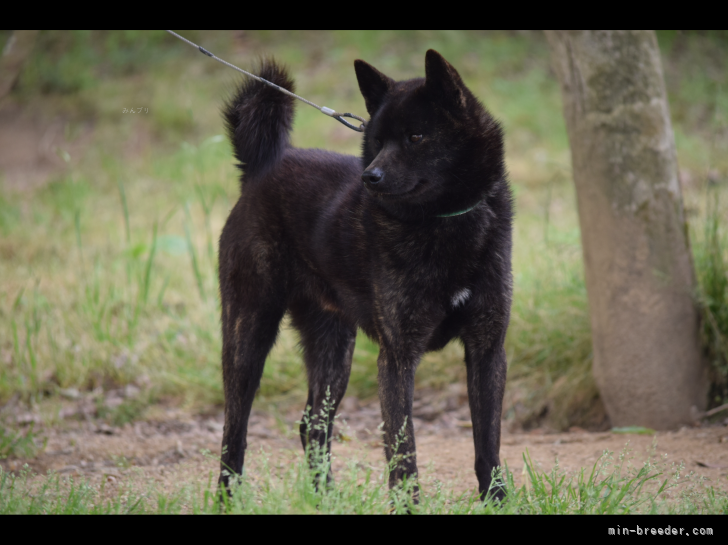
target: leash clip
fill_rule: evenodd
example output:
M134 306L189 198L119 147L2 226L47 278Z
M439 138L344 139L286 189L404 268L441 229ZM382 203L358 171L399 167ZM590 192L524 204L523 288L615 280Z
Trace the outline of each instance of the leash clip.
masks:
M364 132L366 125L366 120L361 117L351 113L338 113L334 110L327 107L322 107L320 111L325 114L337 120L349 128L358 132ZM358 120L363 123L358 127L347 121L342 118L346 117Z

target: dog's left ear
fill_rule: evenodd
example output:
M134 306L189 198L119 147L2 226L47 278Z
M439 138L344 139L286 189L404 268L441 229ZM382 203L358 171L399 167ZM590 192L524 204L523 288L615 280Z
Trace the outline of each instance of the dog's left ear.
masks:
M445 60L443 56L433 49L429 49L426 53L425 65L426 73L426 88L432 98L450 109L462 110L467 107L466 98L466 87L455 68Z
M385 75L369 64L362 60L354 60L356 74L360 89L365 101L366 109L372 117L383 101L385 95L394 83L394 80Z

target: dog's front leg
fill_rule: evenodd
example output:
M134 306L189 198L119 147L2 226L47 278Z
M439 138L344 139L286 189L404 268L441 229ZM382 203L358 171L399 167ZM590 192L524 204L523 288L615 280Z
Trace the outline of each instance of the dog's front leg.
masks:
M465 358L467 370L468 394L472 420L475 451L475 471L478 479L481 496L484 500L491 486L493 469L500 466L499 451L500 445L502 404L506 379L506 356L503 344L505 336L505 326L502 321L490 320L488 325L482 324L467 331L462 337L465 348ZM504 490L499 487L492 491L497 498L504 499Z
M412 419L412 410L414 387L414 375L420 355L408 354L406 350L383 344L380 348L378 363L378 372L379 392L384 431L385 454L390 465L389 486L392 487L406 475L408 479L417 477L414 431Z

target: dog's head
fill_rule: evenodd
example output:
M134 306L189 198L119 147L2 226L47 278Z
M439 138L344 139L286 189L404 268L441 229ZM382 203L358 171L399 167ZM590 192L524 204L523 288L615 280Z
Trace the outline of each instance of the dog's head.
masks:
M502 132L499 125L467 88L456 70L435 50L426 52L426 77L397 82L362 60L354 61L357 78L370 118L364 136L362 155L365 169L361 178L368 191L383 202L435 206L447 208L473 205L486 194L490 185L504 177Z

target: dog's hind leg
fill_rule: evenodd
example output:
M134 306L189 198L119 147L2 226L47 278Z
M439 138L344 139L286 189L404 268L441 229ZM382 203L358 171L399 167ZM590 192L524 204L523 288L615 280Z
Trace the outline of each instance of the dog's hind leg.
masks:
M323 309L312 303L301 303L291 305L292 323L300 333L309 386L307 404L308 414L301 423L300 434L303 447L308 452L310 464L313 470L323 462L327 463L330 452L333 433L334 416L347 388L356 336L356 329L342 320L337 314ZM332 479L329 471L327 479Z
M275 283L268 281L264 282L252 275L224 275L221 271L222 319L223 347L222 352L222 365L225 400L225 420L223 433L220 484L227 488L231 474L241 474L247 445L247 427L254 396L260 382L266 357L275 342L280 322L286 309L284 290L275 288Z

